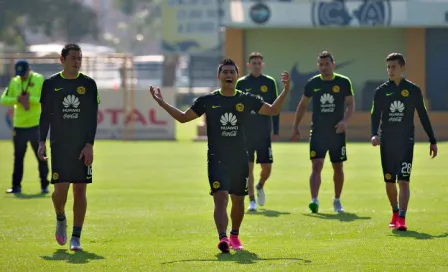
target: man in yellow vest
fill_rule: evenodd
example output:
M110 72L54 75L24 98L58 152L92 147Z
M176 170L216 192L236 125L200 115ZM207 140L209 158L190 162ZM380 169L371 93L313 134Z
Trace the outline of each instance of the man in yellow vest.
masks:
M24 163L24 159L29 141L37 159L38 146L38 128L41 111L40 99L42 86L45 78L42 75L32 71L28 62L24 60L20 60L15 65L16 76L12 78L8 86L3 93L1 97L1 104L14 107L13 124L14 162L14 166L12 178L12 187L5 192L10 193L21 193L21 182L23 177ZM48 163L49 162L38 160L42 194L49 193L48 188L49 182L47 178L49 170Z

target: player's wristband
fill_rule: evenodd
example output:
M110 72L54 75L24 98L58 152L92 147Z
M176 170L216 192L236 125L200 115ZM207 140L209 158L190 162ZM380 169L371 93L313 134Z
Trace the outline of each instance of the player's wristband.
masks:
M430 143L433 144L437 144L437 142L435 138L431 139L430 138Z

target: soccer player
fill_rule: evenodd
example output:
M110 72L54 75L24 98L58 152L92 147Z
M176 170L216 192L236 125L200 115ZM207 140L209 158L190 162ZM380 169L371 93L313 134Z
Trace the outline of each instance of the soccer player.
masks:
M57 219L55 236L58 243L63 246L67 240L67 220L65 214L65 206L70 183L72 183L74 200L73 211L74 215L73 230L69 248L74 251L82 250L80 239L87 206L86 192L87 184L92 183L93 146L96 133L99 95L96 83L93 79L79 72L82 62L82 55L81 48L75 44L68 44L62 49L60 58L63 68L61 72L51 76L44 81L41 98L42 110L40 118L40 126L39 155L42 160L46 160L45 154L46 148L45 142L50 127L52 179L51 183L55 185L52 197Z
M289 74L285 72L280 76L284 85L284 90L272 104L267 104L260 98L248 93L244 93L235 89L235 85L238 77L238 66L230 59L224 59L218 67L218 78L221 83L221 89L205 95L198 97L190 108L184 112L166 103L163 99L160 89L154 89L151 85L150 90L153 97L158 103L163 108L175 119L181 123L189 122L206 113L206 118L208 142L208 177L212 195L214 200L214 218L219 237L218 248L224 253L228 253L231 247L235 250L243 249L239 236L239 231L244 215L244 201L247 191L249 170L244 129L252 111L260 114L273 116L278 115L284 103L290 87ZM228 223L227 208L230 194L232 203L230 240L227 236L227 227Z
M264 206L265 200L264 186L271 173L273 158L271 146L271 134L273 126L273 138L278 139L279 129L279 115L271 117L257 114L253 111L246 125L247 148L249 156L249 186L248 190L250 202L249 205L249 211L255 211L257 207L256 204L254 190L254 157L256 152L257 158L256 162L261 165L261 171L259 180L256 186L257 192L257 198L259 206ZM247 66L250 70L249 74L238 79L236 87L239 90L251 93L262 97L265 102L269 103L273 103L278 96L278 90L276 80L270 76L261 73L264 66L263 57L259 52L254 52L250 54Z
M3 93L1 97L1 103L6 106L14 106L13 127L14 163L12 179L12 187L5 192L10 193L21 193L21 182L23 177L24 163L24 159L29 141L37 159L38 151L38 132L39 118L41 111L40 99L42 86L45 78L40 74L32 71L28 62L24 60L20 60L15 65L16 76L10 82L8 86ZM49 183L48 178L49 167L47 162L38 160L39 171L41 187L41 192L44 194L48 193L48 187Z
M347 160L346 143L346 127L355 109L354 94L352 84L349 78L340 74L334 73L335 65L333 55L325 50L318 55L318 65L320 74L313 77L305 84L304 92L296 111L293 127L293 140L297 140L300 135L298 127L307 109L311 97L313 101L313 107L312 122L310 136L310 158L312 162L312 170L310 178L310 188L312 200L309 206L312 213L317 213L319 209L318 195L321 182L321 173L324 163L324 159L328 150L334 173L333 177L335 194L333 204L334 212L343 212L344 210L340 200L344 182L343 162Z
M405 71L406 63L404 56L399 53L392 53L387 56L386 60L389 80L378 87L375 92L371 113L371 142L374 147L380 145L381 160L387 196L392 207L393 214L389 227L402 231L407 231L405 219L407 209L410 196L410 188L409 184L413 159L414 137L414 112L417 111L422 125L429 138L430 146L430 155L432 158L436 157L438 152L436 140L434 134L426 108L421 90L418 86L403 77L403 72ZM378 130L381 121L381 139L378 135ZM396 183L398 179L399 194L398 195Z

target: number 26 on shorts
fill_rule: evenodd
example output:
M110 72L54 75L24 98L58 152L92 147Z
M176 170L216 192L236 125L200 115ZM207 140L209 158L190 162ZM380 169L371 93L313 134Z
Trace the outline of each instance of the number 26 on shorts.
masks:
M404 162L401 165L401 174L404 174L409 175L411 173L412 163L408 163Z

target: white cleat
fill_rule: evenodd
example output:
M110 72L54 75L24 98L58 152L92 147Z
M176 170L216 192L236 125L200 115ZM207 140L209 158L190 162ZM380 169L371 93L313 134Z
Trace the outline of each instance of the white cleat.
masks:
M70 250L73 251L82 251L83 249L80 243L80 238L74 237L72 237L70 241Z
M258 188L258 187L256 188L257 192L257 201L259 206L264 206L266 198L265 196L264 189L262 188Z
M334 200L333 204L334 208L334 211L340 213L344 212L343 206L342 205L340 201L341 200Z
M249 206L248 211L256 211L257 209L256 201L254 199L252 202L251 200Z

